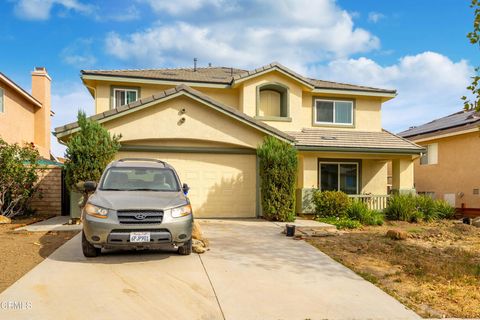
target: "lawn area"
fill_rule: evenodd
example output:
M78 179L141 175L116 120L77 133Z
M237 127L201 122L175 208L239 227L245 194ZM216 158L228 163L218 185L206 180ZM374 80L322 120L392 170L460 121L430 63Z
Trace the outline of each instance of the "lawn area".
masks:
M426 317L447 317L476 318L480 317L480 228L451 221L441 221L426 223L389 222L382 226L366 227L355 230L341 231L338 236L306 238L308 242L393 296L420 315ZM392 240L384 236L389 229L397 229L407 231L409 236L407 240Z
M33 215L35 216L14 218L11 224L0 224L0 268L1 272L0 283L0 292L3 291L51 254L54 251L79 232L38 232L16 231L13 230L25 225L44 220L52 216L42 215Z

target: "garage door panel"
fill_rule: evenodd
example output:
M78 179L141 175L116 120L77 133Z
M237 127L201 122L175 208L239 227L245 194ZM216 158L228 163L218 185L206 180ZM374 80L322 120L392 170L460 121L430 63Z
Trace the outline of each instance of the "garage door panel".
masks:
M189 197L193 207L195 217L243 218L256 216L256 155L220 154L178 153L146 153L122 152L120 156L125 157L150 157L162 159L174 166L180 177L182 183L186 183L190 186Z

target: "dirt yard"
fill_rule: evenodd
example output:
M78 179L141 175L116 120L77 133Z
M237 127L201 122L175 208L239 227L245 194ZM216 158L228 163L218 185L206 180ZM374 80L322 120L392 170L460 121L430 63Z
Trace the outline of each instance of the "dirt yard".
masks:
M31 217L14 219L11 224L0 224L0 292L3 291L51 254L55 250L74 236L78 232L49 232L45 233L39 232L13 231L15 229L25 225L44 220L50 216L35 215Z
M380 227L366 227L361 230L339 232L338 236L310 237L307 241L396 298L423 317L438 317L480 318L480 228L456 223L452 221L442 221L441 222L414 224L399 222L390 222ZM389 229L399 229L408 232L408 240L392 240L384 236Z

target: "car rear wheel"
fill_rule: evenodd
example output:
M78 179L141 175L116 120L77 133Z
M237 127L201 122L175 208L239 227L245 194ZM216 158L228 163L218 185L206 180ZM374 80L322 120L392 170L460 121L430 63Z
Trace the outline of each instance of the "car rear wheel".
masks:
M101 252L101 248L95 248L92 244L88 242L85 235L83 231L82 232L82 247L83 255L86 257L97 257Z
M185 243L181 246L178 249L178 253L181 255L190 255L192 252L192 239L189 240L189 241Z

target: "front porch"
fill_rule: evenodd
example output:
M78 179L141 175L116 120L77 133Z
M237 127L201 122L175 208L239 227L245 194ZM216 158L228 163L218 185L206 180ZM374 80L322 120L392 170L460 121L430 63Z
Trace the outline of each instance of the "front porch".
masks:
M338 190L347 193L351 198L364 203L371 209L378 210L383 210L386 206L391 193L414 193L413 162L419 155L356 153L341 153L305 151L299 153L299 163L297 185L297 201L296 208L297 214L314 214L314 207L312 201L312 195L314 191ZM391 164L391 188L388 183L388 168Z

